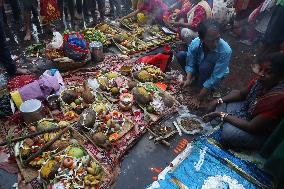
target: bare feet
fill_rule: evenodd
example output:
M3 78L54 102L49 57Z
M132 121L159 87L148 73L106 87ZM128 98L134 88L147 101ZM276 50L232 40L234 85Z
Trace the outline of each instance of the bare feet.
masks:
M22 75L31 74L31 72L30 71L26 69L18 68L16 71L16 75Z
M24 39L26 41L30 41L31 39L31 32L29 31L27 31L25 36Z

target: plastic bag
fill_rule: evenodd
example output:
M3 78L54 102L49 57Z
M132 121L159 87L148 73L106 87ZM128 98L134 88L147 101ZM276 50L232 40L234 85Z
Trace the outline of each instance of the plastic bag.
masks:
M63 45L63 36L58 32L53 32L53 37L52 41L48 44L47 43L47 48L50 49L60 49Z

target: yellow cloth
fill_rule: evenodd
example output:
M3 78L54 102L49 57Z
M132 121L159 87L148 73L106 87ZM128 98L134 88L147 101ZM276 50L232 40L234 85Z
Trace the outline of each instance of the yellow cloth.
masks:
M23 101L20 94L18 90L16 91L14 91L10 93L12 98L12 99L16 105L19 110L20 108L20 107L23 102Z

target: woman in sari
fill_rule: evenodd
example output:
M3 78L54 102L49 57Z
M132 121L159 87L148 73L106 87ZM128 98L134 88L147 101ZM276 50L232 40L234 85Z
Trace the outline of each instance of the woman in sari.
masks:
M213 4L208 2L204 0L199 1L199 0L192 1L192 2L183 0L182 10L178 11L177 10L177 14L171 17L167 23L168 26L172 28L177 28L177 26L180 33L181 38L184 42L189 43L190 41L198 36L197 30L198 30L200 23L207 19L211 19L212 17L212 6Z
M40 14L42 19L42 23L45 24L50 25L51 22L55 20L60 19L60 13L59 9L57 5L57 1L55 0L41 0L40 3Z
M140 13L143 13L145 17L147 17L149 21L152 21L156 23L163 23L164 19L169 17L169 10L167 4L166 4L161 0L143 0L143 2L137 4L137 10L121 18L121 20L129 18L134 17Z
M284 116L284 54L280 53L273 53L261 58L258 62L260 63L253 66L254 72L258 75L257 79L252 80L247 88L239 91L233 91L225 97L215 100L211 104L209 111L214 110L218 105L222 106L216 109L219 111L210 113L204 116L205 119L212 119L219 118L224 121L223 128L222 126L221 142L229 147L245 148L250 149L260 149L268 137Z

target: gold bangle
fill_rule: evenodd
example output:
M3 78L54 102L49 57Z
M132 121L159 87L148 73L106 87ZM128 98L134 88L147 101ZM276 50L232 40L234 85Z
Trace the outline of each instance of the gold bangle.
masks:
M224 112L220 112L220 115L221 121L225 121L224 120L229 114Z

